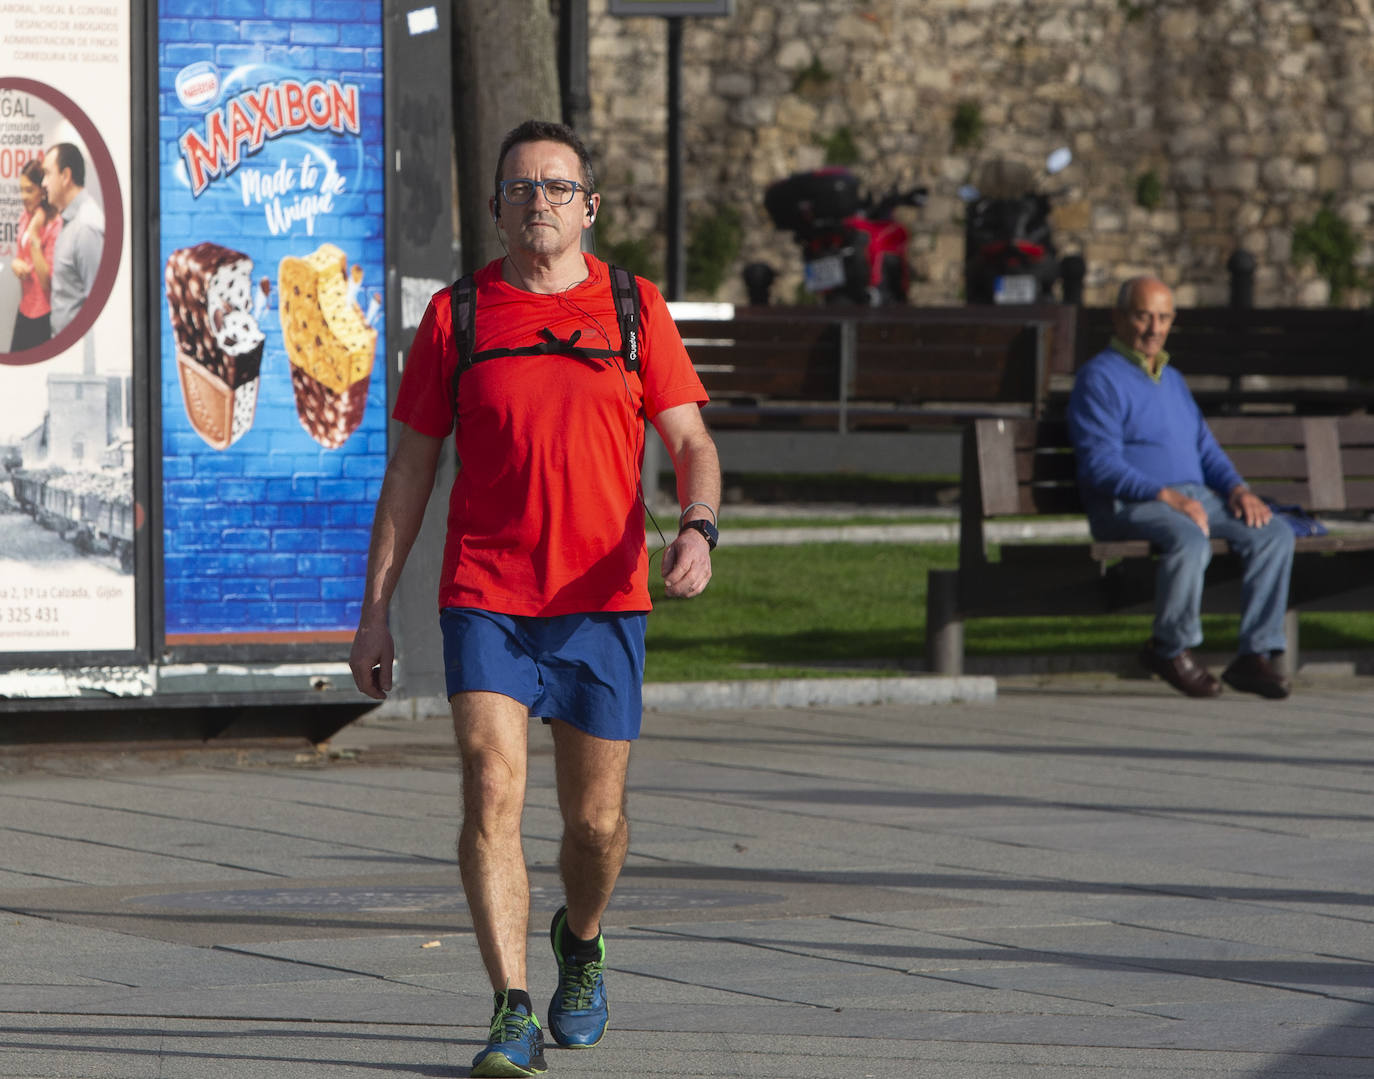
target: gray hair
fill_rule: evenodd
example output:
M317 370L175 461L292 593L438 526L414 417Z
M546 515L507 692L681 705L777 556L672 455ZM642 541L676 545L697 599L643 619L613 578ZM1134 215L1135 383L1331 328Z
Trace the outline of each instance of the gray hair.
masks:
M1121 285L1117 295L1115 306L1115 311L1124 312L1130 310L1132 301L1136 288L1143 283L1153 279L1148 275L1138 275L1124 281Z
M1159 278L1152 274L1141 274L1132 277L1122 283L1118 292L1114 310L1121 312L1129 312L1133 302L1135 291L1144 284L1156 284L1172 294L1172 290Z

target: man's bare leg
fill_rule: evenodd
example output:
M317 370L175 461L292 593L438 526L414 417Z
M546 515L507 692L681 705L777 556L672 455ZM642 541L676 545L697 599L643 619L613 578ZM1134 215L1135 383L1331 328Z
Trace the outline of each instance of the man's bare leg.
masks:
M507 987L527 989L526 952L529 910L529 885L520 829L527 779L528 710L520 702L495 692L462 692L449 698L462 765L463 815L458 844L460 872L482 959L494 990L502 993Z
M629 831L625 808L625 789L631 742L598 739L562 721L554 720L551 725L554 740L558 799L565 827L559 857L567 904L567 928L582 940L595 938L626 857Z

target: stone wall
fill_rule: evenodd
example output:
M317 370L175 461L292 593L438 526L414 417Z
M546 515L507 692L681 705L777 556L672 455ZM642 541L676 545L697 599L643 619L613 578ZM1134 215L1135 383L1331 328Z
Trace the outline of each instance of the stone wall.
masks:
M1295 224L1311 220L1326 198L1362 239L1357 264L1369 268L1374 172L1374 0L737 0L733 17L687 19L684 25L685 189L689 220L731 204L743 218L742 255L716 298L744 302L738 267L760 258L782 272L773 296L790 301L800 281L800 252L763 212L762 193L771 180L824 163L823 141L848 128L860 154L852 167L868 187L881 192L898 183L925 183L932 193L925 208L898 212L911 231L914 303L959 303L962 289L963 207L955 192L994 162L1038 165L1057 145L1072 148L1075 164L1049 184L1056 192L1056 238L1061 254L1080 252L1088 264L1086 303L1105 303L1120 277L1149 269L1176 286L1181 306L1226 302L1228 256L1243 247L1257 258L1256 302L1262 305L1321 305L1329 300L1326 280L1290 259ZM608 16L605 0L591 0L592 149L598 159L611 239L651 237L662 258L666 151L666 21ZM961 103L976 105L983 134L974 145L956 149L952 122ZM1149 172L1159 179L1159 200L1152 210L1138 205L1137 181ZM1368 302L1369 293L1357 290L1346 302Z

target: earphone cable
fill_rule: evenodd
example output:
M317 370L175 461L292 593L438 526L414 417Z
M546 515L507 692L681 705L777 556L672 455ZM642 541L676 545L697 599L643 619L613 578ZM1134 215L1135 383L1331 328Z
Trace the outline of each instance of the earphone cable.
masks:
M648 432L647 420L641 422L639 412L633 405L633 397L623 365L615 358L605 360L620 376L632 425L638 435L629 447L632 456L627 460L627 474L633 476L636 471L634 460L636 455L642 463ZM638 470L641 480L634 488L634 499L650 520L662 546L649 554L649 564L670 545L662 528L644 496L644 478L642 466ZM612 349L612 342L603 323L568 294L568 290L564 289L555 294L560 303L564 303L595 326L607 349ZM526 292L532 292L515 262L510 256L509 247L500 229L496 228L498 239L505 253L505 258Z

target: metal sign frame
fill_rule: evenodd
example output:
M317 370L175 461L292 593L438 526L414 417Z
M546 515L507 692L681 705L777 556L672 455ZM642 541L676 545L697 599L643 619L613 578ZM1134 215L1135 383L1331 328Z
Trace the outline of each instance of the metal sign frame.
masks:
M713 16L729 16L734 14L734 0L609 0L608 13L613 16L650 16L673 17Z

